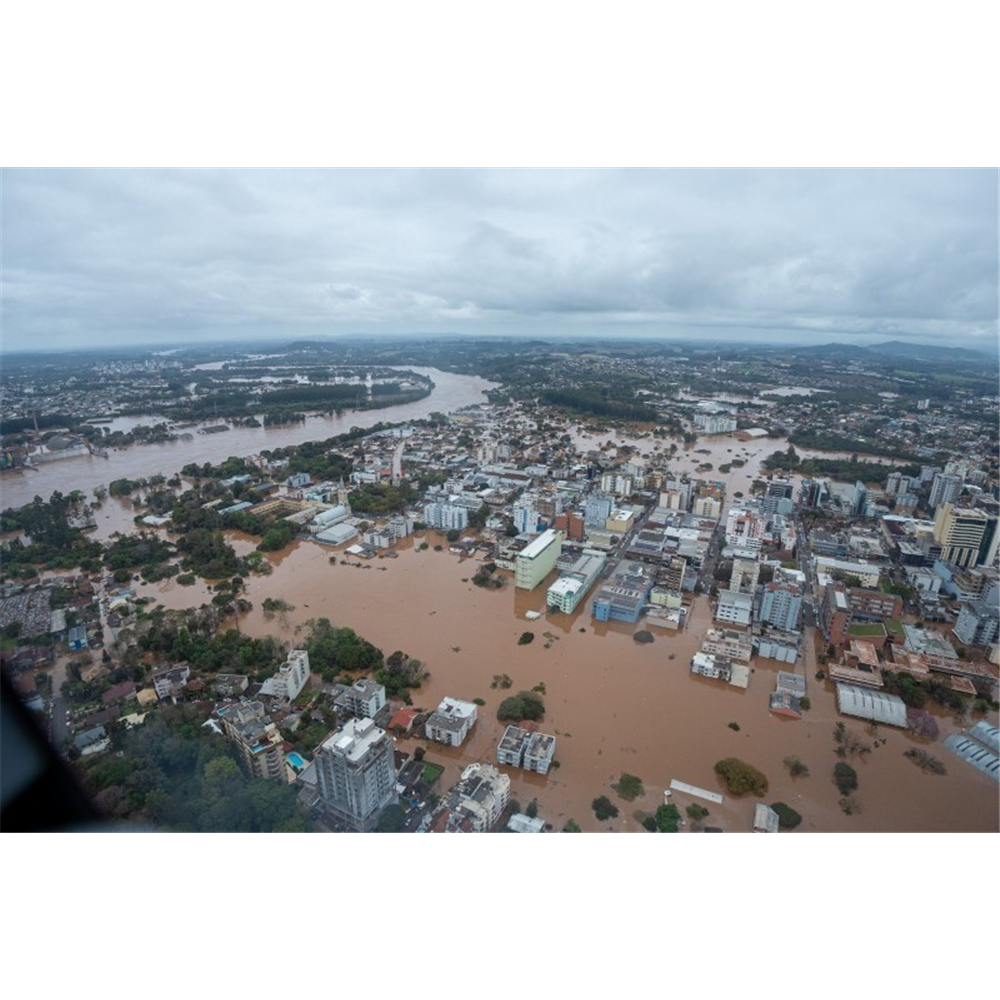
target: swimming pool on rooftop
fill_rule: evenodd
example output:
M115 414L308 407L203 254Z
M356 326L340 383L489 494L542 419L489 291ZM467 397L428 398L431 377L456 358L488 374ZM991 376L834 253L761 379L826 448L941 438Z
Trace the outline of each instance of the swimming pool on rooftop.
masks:
M302 757L296 752L291 752L286 755L286 758L291 765L297 770L302 770L306 765L306 763Z

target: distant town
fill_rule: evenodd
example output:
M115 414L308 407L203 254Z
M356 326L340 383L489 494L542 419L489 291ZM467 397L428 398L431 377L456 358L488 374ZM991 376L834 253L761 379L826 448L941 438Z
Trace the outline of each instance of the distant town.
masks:
M997 358L971 351L906 345L786 347L664 342L377 338L264 344L252 352L214 346L10 356L3 379L0 657L13 686L104 821L180 831L587 832L997 831L1000 783L1000 531Z

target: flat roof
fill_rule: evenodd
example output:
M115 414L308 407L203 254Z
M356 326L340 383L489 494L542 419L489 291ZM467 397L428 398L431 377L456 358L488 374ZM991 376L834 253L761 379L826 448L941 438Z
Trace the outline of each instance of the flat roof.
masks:
M518 558L523 558L532 559L536 557L546 550L550 545L558 539L558 533L553 529L548 529L517 554Z

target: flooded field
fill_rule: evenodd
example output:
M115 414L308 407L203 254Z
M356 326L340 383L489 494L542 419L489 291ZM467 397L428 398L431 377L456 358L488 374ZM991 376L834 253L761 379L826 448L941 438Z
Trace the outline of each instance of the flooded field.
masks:
M258 453L262 450L328 438L348 431L353 427L369 427L379 422L403 422L427 417L434 410L446 413L485 401L484 393L494 384L475 376L458 375L427 368L409 368L431 378L436 383L431 395L414 403L374 410L347 410L341 416L312 415L303 423L255 428L235 427L226 432L207 435L194 433L191 439L112 450L106 459L88 454L44 463L36 469L5 473L0 481L0 507L17 507L31 502L37 494L46 500L56 489L65 494L77 489L88 492L117 478L141 478L160 474L171 475L189 462L221 462L231 455L244 456ZM159 422L153 417L122 418L142 423Z
M806 675L812 707L801 722L771 716L767 707L778 663L758 662L746 691L690 675L689 661L711 619L707 598L698 598L688 630L678 635L654 628L655 642L640 646L631 637L637 626L591 623L588 601L578 614L526 621L524 612L544 609L544 584L532 592L478 589L470 582L478 563L432 549L440 539L429 533L431 548L420 552L411 538L396 558L360 562L306 540L273 557L274 574L248 582L253 611L241 617L237 627L251 636L274 634L292 643L303 636L308 619L321 616L354 629L388 654L398 648L423 661L431 677L414 695L414 705L433 709L443 696L486 699L475 728L463 748L429 747L429 757L446 765L442 789L472 760L495 761L495 747L503 728L494 713L505 695L544 684L546 714L540 730L556 735L558 768L541 777L510 769L513 796L523 805L537 797L539 814L558 829L571 817L585 829L640 830L636 811L653 812L672 778L724 793L712 765L723 756L738 756L762 770L771 782L765 802L784 801L804 815L803 831L997 831L997 785L935 743L930 749L949 768L946 777L925 774L901 755L916 742L900 732L883 728L876 735L886 740L864 762L851 761L858 771L860 814L844 815L831 776L836 760L832 735L838 717L831 685L814 680L816 666L811 647L798 669ZM140 588L168 607L186 607L210 599L203 583L189 589L169 581ZM750 829L754 800L727 800L706 819L734 832ZM648 794L632 804L617 799L610 786L624 770L643 779ZM618 819L599 824L590 807L592 799L606 793L622 810ZM295 608L285 616L267 615L259 609L266 596L282 598ZM792 780L782 760L793 753L809 767L811 776ZM490 687L494 675L507 673L514 683L509 693ZM940 715L941 739L956 728L951 717ZM535 633L533 644L521 646L516 641L524 630ZM695 800L677 793L672 800L682 809ZM400 742L408 751L423 743L414 739ZM240 551L253 540L234 537ZM848 725L864 735L863 722Z

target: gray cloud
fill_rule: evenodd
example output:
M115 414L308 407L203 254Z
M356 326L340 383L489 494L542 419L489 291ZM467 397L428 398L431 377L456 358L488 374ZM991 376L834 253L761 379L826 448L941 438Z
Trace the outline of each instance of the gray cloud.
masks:
M559 334L782 335L814 340L838 335L996 341L998 283L997 173L989 170L767 171L218 171L6 170L3 176L3 258L4 346L9 349L232 336L426 332Z

